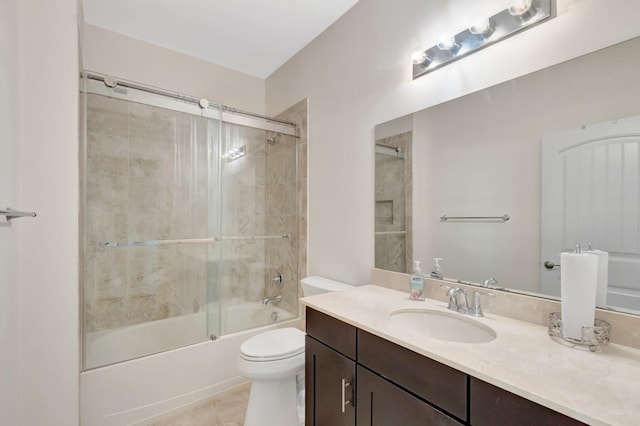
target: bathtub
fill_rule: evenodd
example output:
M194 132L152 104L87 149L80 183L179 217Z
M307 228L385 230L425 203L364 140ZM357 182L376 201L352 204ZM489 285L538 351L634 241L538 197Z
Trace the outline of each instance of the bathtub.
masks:
M640 291L633 289L615 287L610 285L608 289L607 298L607 305L614 307L614 309L619 308L622 309L616 309L624 312L626 309L631 310L632 313L640 310Z
M156 352L176 343L176 336L201 342L178 348L82 372L80 376L80 416L82 425L103 426L144 425L173 410L185 408L248 381L237 372L236 361L239 355L239 346L248 338L268 329L299 325L299 320L291 314L277 307L253 303L233 304L222 312L222 329L226 334L214 341L202 341L206 333L206 313L199 313L126 327L110 331L87 334L86 356L95 365L107 363L120 359ZM254 327L245 331L235 331L249 327Z

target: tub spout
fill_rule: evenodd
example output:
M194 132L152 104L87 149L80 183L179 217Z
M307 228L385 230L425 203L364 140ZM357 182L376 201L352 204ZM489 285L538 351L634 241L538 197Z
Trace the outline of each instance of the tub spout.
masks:
M266 305L270 303L274 304L279 303L282 299L282 295L276 295L278 296L273 296L265 298L262 302L265 306Z

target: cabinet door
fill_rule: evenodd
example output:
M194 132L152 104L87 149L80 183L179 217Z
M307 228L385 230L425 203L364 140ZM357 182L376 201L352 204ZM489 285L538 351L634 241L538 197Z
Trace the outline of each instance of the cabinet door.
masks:
M507 426L572 426L585 425L583 423L526 399L494 386L481 380L472 377L470 389L470 421L473 426L492 426L496 425Z
M365 368L358 365L357 370L357 426L409 426L419 425L430 426L458 426L462 424L432 407L425 402Z
M354 405L355 387L355 362L336 351L307 335L305 352L306 362L305 368L306 404L306 426L355 426L355 409Z
M464 422L467 418L467 375L459 371L384 339L358 329L358 363L377 373L385 378Z

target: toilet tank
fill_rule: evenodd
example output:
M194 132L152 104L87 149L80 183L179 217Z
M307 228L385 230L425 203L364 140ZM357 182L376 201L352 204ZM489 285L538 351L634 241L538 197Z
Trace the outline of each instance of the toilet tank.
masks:
M336 291L346 290L354 286L344 283L318 276L311 276L302 279L301 284L304 297Z

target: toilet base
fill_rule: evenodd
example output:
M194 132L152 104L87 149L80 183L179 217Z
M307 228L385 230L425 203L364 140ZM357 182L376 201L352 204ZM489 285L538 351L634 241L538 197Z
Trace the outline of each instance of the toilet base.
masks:
M245 417L244 426L300 426L300 421L298 417L296 383L296 376L277 380L272 380L268 381L254 380L251 386L249 401Z

